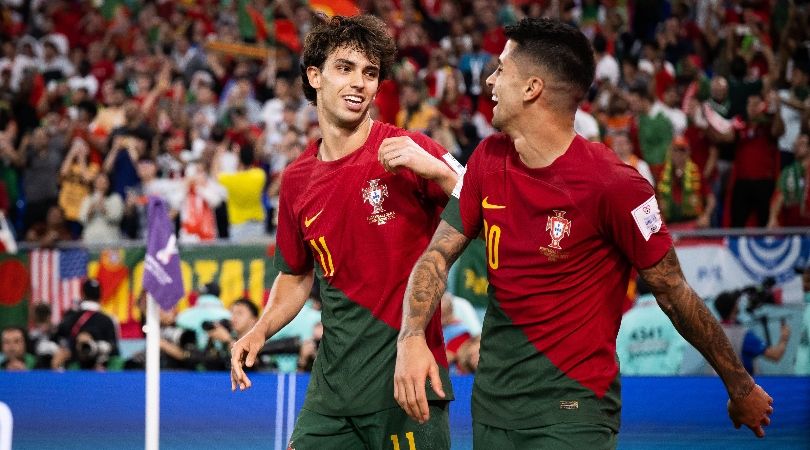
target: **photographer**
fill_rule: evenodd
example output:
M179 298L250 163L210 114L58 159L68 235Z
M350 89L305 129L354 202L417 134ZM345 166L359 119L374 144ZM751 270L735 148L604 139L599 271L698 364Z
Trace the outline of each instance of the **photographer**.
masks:
M784 356L790 335L790 327L782 322L780 336L778 344L770 346L746 327L738 323L739 303L743 291L722 292L714 301L714 306L721 318L721 324L733 347L741 359L746 370L753 375L755 371L754 366L754 359L760 355L772 361L777 362Z
M2 356L0 364L0 370L9 371L25 371L35 368L36 357L28 352L27 347L27 336L24 328L18 327L9 327L2 330L0 336L2 345L0 348L0 356Z
M181 370L196 370L198 364L201 360L201 352L197 350L196 335L194 331L178 327L175 322L176 312L174 308L166 312L162 307L159 311L160 337L159 343L160 351L160 369ZM145 350L135 354L126 361L124 368L130 370L145 370ZM138 306L142 313L142 326L145 326L146 308L146 293L144 289L138 299Z
M72 368L104 370L109 367L110 359L118 356L118 336L117 327L113 319L106 314L100 311L100 287L98 281L94 279L87 279L82 286L83 299L78 310L68 311L58 327L56 335L60 348L52 358L52 368L59 369L67 367Z
M202 325L208 336L208 343L204 351L203 364L207 370L230 370L230 348L233 343L247 333L259 319L259 309L249 298L242 298L231 304L231 320L225 319L217 321L205 321Z

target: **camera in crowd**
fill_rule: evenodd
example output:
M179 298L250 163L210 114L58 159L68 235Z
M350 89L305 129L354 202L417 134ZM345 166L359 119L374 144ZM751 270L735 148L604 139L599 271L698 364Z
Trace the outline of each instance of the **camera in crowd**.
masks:
M740 295L747 300L747 304L746 309L749 314L754 312L758 309L765 305L781 305L782 301L782 293L780 288L776 288L776 280L772 277L766 277L759 286L754 285L745 287L740 291Z
M196 346L196 335L194 331L174 326L168 326L161 329L161 338L184 349L192 348Z
M93 368L107 363L113 349L112 344L106 341L99 340L95 340L87 334L83 339L80 335L76 342L76 356L82 368Z
M223 319L217 322L211 321L204 321L201 325L203 330L208 331L212 331L215 327L215 323L218 323L230 332L233 330L232 324L230 320L226 319Z

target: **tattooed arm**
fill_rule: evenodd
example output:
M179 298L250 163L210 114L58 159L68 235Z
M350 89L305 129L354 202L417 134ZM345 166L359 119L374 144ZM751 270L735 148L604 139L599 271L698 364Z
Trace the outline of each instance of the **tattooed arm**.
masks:
M736 428L745 423L759 438L764 436L763 426L767 426L770 422L768 415L773 412L772 400L768 394L758 386L744 368L720 325L705 305L703 301L688 284L683 275L674 249L670 249L661 261L650 268L639 271L641 276L650 287L663 311L667 314L679 333L703 355L723 380L730 398L728 405L729 414Z
M471 241L464 235L443 220L438 227L428 248L417 262L410 276L405 293L402 324L397 344L397 356L395 374L395 398L400 405L414 420L423 423L429 419L429 412L425 389L425 382L428 377L434 391L441 397L445 396L439 375L438 366L426 343L424 331L443 295L446 289L448 272L452 264Z

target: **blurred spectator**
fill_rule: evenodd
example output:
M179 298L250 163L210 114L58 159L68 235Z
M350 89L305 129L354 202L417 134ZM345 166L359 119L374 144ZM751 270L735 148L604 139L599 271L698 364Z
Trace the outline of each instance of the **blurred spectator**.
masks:
M590 141L599 142L601 141L599 125L594 116L578 108L575 114L574 124L574 128L577 134L578 134Z
M627 96L618 93L615 95L610 95L607 108L596 113L601 126L604 130L603 134L604 136L603 142L609 147L615 149L613 139L615 135L623 134L630 139L635 129L635 120L628 103Z
M737 130L737 144L735 154L733 175L734 179L731 196L731 227L743 227L747 225L751 215L754 215L754 226L763 227L768 223L770 203L775 187L775 181L779 174L779 152L776 139L783 134L784 128L781 118L776 112L776 95L769 96L769 104L760 93L748 96L747 119Z
M762 356L772 361L777 362L784 356L790 335L790 327L784 322L781 326L779 341L776 345L768 345L749 329L738 322L739 306L741 294L740 290L720 293L713 303L721 319L721 324L732 346L740 357L746 370L752 375L756 373L755 364L755 358Z
M39 369L52 368L52 357L59 351L59 346L56 341L56 327L52 321L52 312L50 304L46 303L37 303L33 310L33 324L29 334L29 340L31 348L37 359L36 368Z
M0 334L2 341L2 352L3 360L0 364L0 369L7 371L26 371L34 368L36 363L36 357L28 351L27 338L25 329L20 327L9 327L2 330Z
M65 222L61 208L57 205L53 205L48 209L45 221L36 223L27 230L26 237L26 241L38 244L38 246L47 248L55 246L58 242L73 240L73 237L66 222Z
M100 169L99 164L90 161L90 148L87 142L80 138L74 138L70 148L62 163L59 174L60 181L58 203L64 214L64 218L68 225L74 238L78 238L81 234L80 213L80 208L83 201L90 194L93 182Z
M648 164L633 153L632 143L628 134L624 132L615 132L612 136L612 148L619 158L621 160L625 163L636 169L652 186L656 186L656 184Z
M196 335L194 331L181 328L176 325L175 319L177 314L175 307L167 311L162 308L158 308L159 314L160 338L159 342L160 352L160 369L175 369L196 370L198 365L202 358L201 354L197 347ZM145 367L146 357L145 350L132 355L124 364L124 369L138 369L142 371ZM142 326L145 326L146 318L146 305L147 293L144 289L139 296L137 305L141 313Z
M596 64L595 77L596 83L609 83L613 86L618 86L620 78L620 70L619 65L614 56L607 52L607 42L605 38L602 34L597 34L593 39L593 45Z
M120 239L120 227L124 206L119 194L112 191L107 175L103 173L98 173L94 181L93 190L89 196L85 197L81 204L79 216L79 221L83 224L82 240L86 243L117 243Z
M440 114L437 109L427 103L426 95L422 86L415 82L411 82L402 86L401 95L401 107L396 119L396 125L407 130L423 131L428 130L431 120Z
M265 229L272 229L273 183L295 150L289 132L296 129L304 144L320 136L313 109L300 94L299 42L316 19L309 5L286 2L261 2L258 16L290 21L291 30L277 29L275 36L263 36L260 22L245 27L243 2L127 2L0 2L0 207L23 238L33 222L41 222L56 197L74 236L80 234L78 211L97 166L107 173L113 190L127 203L124 225L126 237L143 238L140 202L147 196L137 163L147 158L156 164L155 180L173 179L172 189L175 213L180 212L186 189L178 183L190 162L208 167L216 147L216 175L238 172L239 150L250 144L270 180L251 194L251 208L267 210ZM627 133L637 155L656 175L662 170L671 137L683 134L690 143L692 159L713 189L717 204L711 224L718 226L730 221L727 190L739 144L735 127L751 122L745 111L749 96L760 94L783 120L786 132L778 140L768 135L768 146L780 149L780 169L790 165L797 133L810 126L810 116L805 105L808 93L807 8L778 1L771 7L763 3L681 2L637 5L589 0L578 2L520 1L501 5L491 0L397 1L384 0L357 4L387 21L400 49L393 79L383 82L376 98L374 118L432 134L464 163L480 140L495 132L491 125L493 101L484 80L494 71L505 40L502 27L524 17L554 16L581 28L591 38L598 65L595 85L577 115L576 131L594 141L601 137L611 149L614 133ZM265 59L205 48L209 42L270 45ZM29 159L22 138L46 129L49 156ZM228 206L224 202L214 209L218 237L228 237ZM71 149L65 156L59 178L39 176L52 170L68 144ZM778 86L781 103L771 102L768 92ZM88 149L73 150L79 138ZM595 115L598 130L587 114Z
M124 123L112 130L109 137L110 151L104 160L103 169L109 176L112 183L112 190L122 198L126 196L127 189L138 186L140 182L137 172L136 163L144 156L148 156L147 151L151 144L156 132L147 124L138 104L134 101L127 101L123 106Z
M620 364L621 375L677 375L681 367L687 342L677 331L667 315L662 311L654 297L644 282L640 280L636 287L638 295L632 308L623 315L616 343L616 351Z
M785 167L781 172L776 185L776 192L770 207L770 212L768 224L770 228L781 226L790 227L810 226L810 136L806 133L801 133L794 142L794 161Z
M636 115L639 145L642 157L649 164L655 179L659 179L665 162L667 152L674 136L674 127L664 111L664 105L655 99L646 86L638 86L630 89L629 102L632 110Z
M793 162L794 156L795 143L801 131L803 117L807 111L807 103L809 91L808 86L808 74L810 70L810 60L799 64L795 64L789 74L789 87L778 91L779 101L779 114L784 125L784 132L778 141L781 168L784 168Z
M448 292L442 297L441 308L441 319L448 362L454 371L462 373L471 373L472 369L470 360L471 356L470 340L479 336L481 332L481 326L476 312L467 300L454 296ZM460 369L460 354L463 350L467 352L464 356L466 365L464 369Z
M199 295L195 305L183 311L177 315L176 322L177 326L186 329L194 331L197 338L197 345L200 350L205 349L209 339L207 332L203 327L203 323L217 323L223 320L231 321L231 312L223 307L222 303L219 297L220 293L220 289L218 283L211 282L206 284L199 289Z
M710 188L703 178L698 166L691 160L688 142L681 135L674 139L656 187L657 196L661 212L667 224L676 224L688 222L699 228L705 228L709 226L711 216L715 207L715 200Z
M238 170L233 173L225 173L218 169L216 159L212 172L228 193L227 208L231 240L242 241L259 238L265 235L265 211L261 201L266 181L266 174L262 169L254 167L255 157L255 151L253 146L248 143L243 146L237 146L239 150L239 163ZM225 152L222 147L217 152Z
M52 360L52 368L74 368L103 370L107 368L113 369L117 363L118 349L118 330L116 322L109 316L100 310L99 302L101 293L98 281L93 279L87 279L82 286L82 300L78 309L68 311L59 325L56 334L60 349L54 356Z
M232 344L247 333L258 320L260 313L258 308L249 298L241 298L232 303L230 308L231 314L230 320L221 320L217 322L204 322L203 326L208 336L208 342L204 351L203 364L206 370L230 370L230 349ZM256 370L262 367L262 358L259 358L251 369Z
M202 164L198 163L191 163L187 165L185 174L186 192L180 211L181 218L180 237L180 242L202 242L214 240L217 236L216 218L214 212L224 201L227 196L227 192L217 181L210 177Z
M472 374L476 372L479 363L480 351L480 336L475 336L466 341L458 348L456 357L458 373L461 374Z
M51 116L48 124L36 128L30 136L26 135L23 139L20 158L24 161L25 174L23 178L23 190L26 199L25 216L24 222L27 229L38 223L40 224L45 221L48 210L57 203L58 191L58 174L61 167L65 144L63 131L55 121L59 120Z

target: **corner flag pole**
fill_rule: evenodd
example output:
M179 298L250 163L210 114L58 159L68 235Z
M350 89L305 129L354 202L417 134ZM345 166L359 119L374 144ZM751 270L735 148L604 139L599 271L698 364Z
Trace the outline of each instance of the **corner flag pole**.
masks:
M171 310L184 294L179 253L173 224L169 219L165 202L157 197L150 197L147 209L148 228L147 233L147 249L144 261L143 289L147 292L146 331L146 398L145 419L146 425L145 450L159 450L159 429L160 407L159 399L160 381L160 330L158 306L166 310Z
M158 305L149 293L147 297L146 326L146 406L145 411L146 437L145 450L159 450L160 397L160 356L159 342L160 330Z

